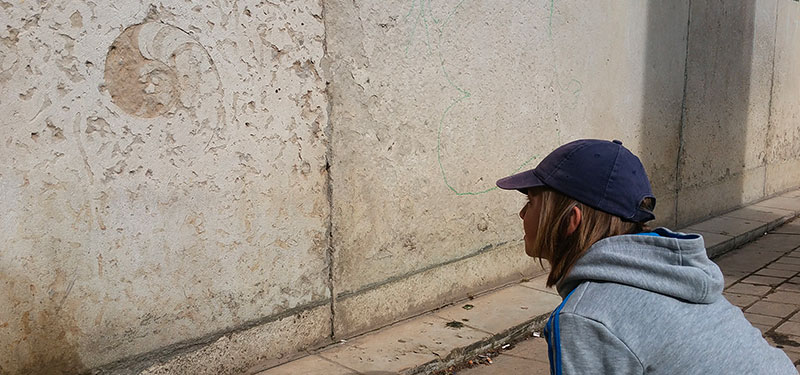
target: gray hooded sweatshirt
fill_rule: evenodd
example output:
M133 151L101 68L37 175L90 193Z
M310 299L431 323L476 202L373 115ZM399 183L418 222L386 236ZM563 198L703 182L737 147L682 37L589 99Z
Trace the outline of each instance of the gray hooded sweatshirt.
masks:
M702 236L672 232L659 227L650 235L626 235L607 238L596 243L578 260L573 269L556 287L564 300L548 321L545 333L548 343L552 374L726 374L744 374L795 375L798 371L784 352L769 345L758 330L747 321L739 308L732 305L722 296L723 276L719 268L707 257Z

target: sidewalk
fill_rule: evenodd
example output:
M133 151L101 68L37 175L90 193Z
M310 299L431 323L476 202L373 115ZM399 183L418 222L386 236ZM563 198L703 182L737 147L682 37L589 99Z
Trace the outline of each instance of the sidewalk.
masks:
M544 276L490 292L470 300L461 302L319 350L291 362L269 369L253 369L252 373L260 375L317 374L408 374L426 374L430 373L467 375L527 373L532 374L549 374L545 340L532 336L541 330L548 315L562 300L554 291L544 287ZM785 351L796 365L800 364L800 235L800 219L780 226L800 214L800 190L796 190L679 230L703 234L710 257L725 253L715 259L724 272L726 285L725 296L734 304L743 308L747 318L762 331L769 342Z

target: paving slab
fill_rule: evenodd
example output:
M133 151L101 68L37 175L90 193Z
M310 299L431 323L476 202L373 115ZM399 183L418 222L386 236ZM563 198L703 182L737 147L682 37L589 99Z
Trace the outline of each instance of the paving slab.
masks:
M800 235L800 222L792 222L780 227L780 228L775 230L774 233L779 234L785 234Z
M719 266L724 273L734 271L751 273L756 271L779 258L781 254L777 254L772 251L757 250L750 248L740 248L713 259L715 263Z
M532 360L516 357L502 355L493 359L493 364L489 365L483 364L457 372L460 375L487 375L512 374L546 375L550 373L548 364Z
M784 256L785 257L782 257L776 261L777 263L790 264L800 265L800 258Z
M724 275L729 275L734 276L741 275L746 276L751 274L764 267L768 262L760 260L754 261L756 262L747 259L743 259L736 255L728 253L719 258L713 259L713 260L720 268Z
M800 323L791 321L787 321L779 326L775 330L776 332L788 335L800 336Z
M488 365L484 363L459 371L458 375L485 375L508 374L538 374L545 375L549 374L549 366L546 340L540 338L531 338L517 343L513 348L502 351L499 355L492 357L492 364Z
M346 368L342 366L327 360L317 355L310 355L274 368L255 374L258 375L295 375L299 374L310 375L346 375L357 374L354 370Z
M746 283L758 285L764 285L775 286L782 283L787 280L785 278L781 278L765 276L751 275L741 280L742 283Z
M736 306L742 308L747 307L755 302L760 300L759 296L732 293L724 292L723 294L730 303Z
M758 329L762 334L763 335L769 331L774 327L771 326L753 323L751 323L752 326Z
M772 207L755 204L745 207L749 208L764 212L768 212L774 214L779 215L783 218L785 218L788 220L795 216L794 210L781 208ZM777 221L776 224L778 225L782 224L782 221Z
M782 318L764 315L752 313L744 313L747 320L753 324L759 324L769 326L770 328L773 327L782 321Z
M775 277L782 278L790 278L796 275L798 272L790 270L780 270L768 268L764 268L757 271L755 275Z
M763 315L771 316L776 317L787 317L793 313L797 310L797 306L787 304L763 301L759 301L754 304L745 310L747 312Z
M360 337L348 342L344 345L320 353L321 357L360 372L377 371L406 372L418 366L447 356L455 349L462 348L489 338L490 334L464 326L460 328L452 328L447 326L448 320L436 316L426 315L380 331Z
M733 217L724 216L720 216L698 223L694 224L688 227L688 231L699 231L731 236L756 230L758 228L762 227L766 228L765 222L750 220Z
M707 249L726 244L733 246L734 241L734 237L731 235L725 235L717 233L703 231L697 230L686 230L693 233L699 234L703 237L704 245Z
M784 345L783 348L782 348L787 355L793 362L797 363L798 360L800 360L800 347L792 345ZM800 342L800 337L794 336L793 337L793 341Z
M462 321L469 326L487 332L498 334L508 329L525 323L533 317L546 316L561 303L561 297L553 294L517 285L477 298L470 301L437 311L435 315L449 321ZM463 306L467 304L473 307L467 310ZM504 319L496 319L501 315Z
M800 210L800 198L796 197L783 196L780 196L762 201L754 205L754 206L759 208L763 207L776 208L786 210L790 210L797 214Z
M777 290L786 291L796 292L800 293L800 285L786 282L788 283L786 283L782 284L777 287Z
M747 272L737 271L727 271L723 270L724 282L724 287L727 288L745 277L751 274Z
M769 265L768 268L776 269L789 270L800 272L800 265L776 262Z
M787 210L780 210L783 212L778 212L775 210L760 209L752 206L739 209L726 214L723 216L767 223L786 218L790 218L792 216L792 212Z
M746 294L758 296L763 296L767 294L771 289L771 287L763 285L756 285L748 284L738 283L726 289L728 293Z
M763 301L782 303L800 306L800 293L788 291L777 290L767 295L763 300Z
M770 231L769 235L765 235L754 240L742 247L753 248L765 251L773 251L781 254L781 256L795 249L800 245L798 242L797 235L772 233Z
M538 337L540 338L534 338L517 343L514 348L503 352L503 354L523 358L534 360L546 363L549 363L547 343L544 338Z

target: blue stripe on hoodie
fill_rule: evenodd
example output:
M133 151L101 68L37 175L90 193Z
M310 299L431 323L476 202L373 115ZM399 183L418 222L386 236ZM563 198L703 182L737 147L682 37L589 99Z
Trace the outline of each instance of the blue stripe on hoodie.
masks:
M560 340L559 315L561 310L568 300L572 292L565 297L562 302L555 311L551 314L545 327L545 336L548 342L548 353L550 364L550 368L551 374L557 375L561 375L562 371L560 349Z

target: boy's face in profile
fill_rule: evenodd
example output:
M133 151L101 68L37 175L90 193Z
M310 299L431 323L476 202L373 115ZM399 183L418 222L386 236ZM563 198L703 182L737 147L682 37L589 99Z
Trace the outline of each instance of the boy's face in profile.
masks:
M537 234L540 214L542 206L542 194L536 194L538 193L537 189L529 189L527 193L527 198L528 200L521 210L519 215L523 222L525 249L526 255L533 257L535 253L534 250L534 244Z

